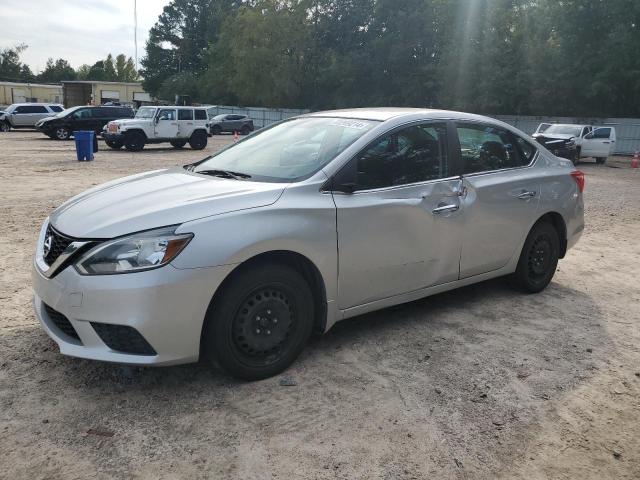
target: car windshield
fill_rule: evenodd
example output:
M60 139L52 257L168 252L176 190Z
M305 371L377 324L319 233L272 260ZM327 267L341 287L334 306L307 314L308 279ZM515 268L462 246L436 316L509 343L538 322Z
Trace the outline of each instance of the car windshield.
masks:
M69 114L81 108L80 106L75 106L77 107L73 107L63 110L55 115L55 117L65 117Z
M559 134L576 136L580 136L582 128L581 126L569 125L553 125L544 131L545 134Z
M143 107L136 112L135 118L141 118L146 119L153 118L155 114L156 110L155 108Z
M290 182L301 180L315 173L367 132L380 123L375 121L352 119L316 117L307 117L285 121L251 136L244 140L199 163L193 168L193 172L228 171L248 176L257 181Z

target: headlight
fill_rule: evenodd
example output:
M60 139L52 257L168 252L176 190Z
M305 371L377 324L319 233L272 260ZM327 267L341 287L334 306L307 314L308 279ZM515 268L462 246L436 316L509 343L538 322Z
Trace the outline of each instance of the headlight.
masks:
M143 232L126 237L105 242L98 245L81 257L75 265L78 272L84 275L99 275L116 274L136 272L158 268L163 266L170 262L177 256L193 237L192 233L180 234L175 234L176 226Z
M576 144L574 139L573 138L566 141L566 145L570 147L574 146Z

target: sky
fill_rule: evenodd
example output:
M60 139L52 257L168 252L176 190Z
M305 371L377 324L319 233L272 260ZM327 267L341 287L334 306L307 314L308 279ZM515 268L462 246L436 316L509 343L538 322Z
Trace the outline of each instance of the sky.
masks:
M0 0L0 49L14 46L23 43L29 46L21 55L21 61L28 64L35 73L44 69L48 57L67 59L75 69L83 64L92 64L104 58L111 52L114 56L121 53L134 58L134 0ZM163 8L171 0L137 0L138 26L138 59L143 58L145 51L145 45L149 30L156 21Z

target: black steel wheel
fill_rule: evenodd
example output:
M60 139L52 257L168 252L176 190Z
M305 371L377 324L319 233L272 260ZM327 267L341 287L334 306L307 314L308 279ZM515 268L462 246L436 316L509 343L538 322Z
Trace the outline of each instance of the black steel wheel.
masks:
M295 270L285 265L270 263L265 263L252 266L235 273L209 308L204 336L206 349L210 358L233 376L247 380L263 379L277 374L287 368L298 356L311 335L313 324L313 300L311 292L303 276Z
M525 291L531 293L536 293L541 291L549 284L555 273L557 267L559 256L559 236L554 226L546 222L542 222L537 224L533 227L526 240L520 257L516 271L513 276L516 286Z
M193 132L189 140L189 144L192 149L197 150L201 150L205 148L207 144L207 135L203 130L198 130Z
M11 130L11 126L8 122L4 121L2 122L0 122L0 131L3 132L8 132Z
M117 150L121 149L124 144L124 142L120 140L107 140L105 141L106 145L115 150Z
M124 145L126 150L134 152L141 151L144 147L146 140L144 134L137 132L133 132L127 133L125 138Z

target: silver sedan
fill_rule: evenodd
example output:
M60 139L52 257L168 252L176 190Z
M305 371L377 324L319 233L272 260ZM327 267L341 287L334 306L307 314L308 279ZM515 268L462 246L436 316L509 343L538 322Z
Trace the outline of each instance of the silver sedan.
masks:
M340 320L500 276L525 292L540 292L550 283L558 262L577 241L583 230L583 175L567 160L558 158L517 129L487 117L448 111L386 108L320 112L294 118L267 128L195 164L126 177L89 190L60 205L43 223L34 259L35 311L44 329L58 344L63 355L140 365L167 365L197 361L203 354L235 377L258 380L281 372L295 360L313 332L325 332Z

